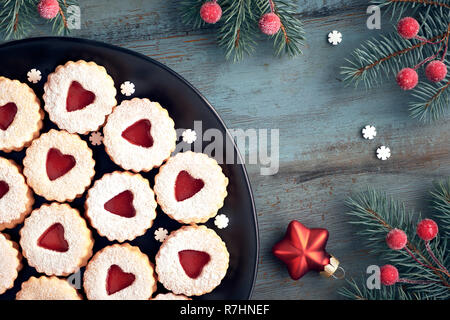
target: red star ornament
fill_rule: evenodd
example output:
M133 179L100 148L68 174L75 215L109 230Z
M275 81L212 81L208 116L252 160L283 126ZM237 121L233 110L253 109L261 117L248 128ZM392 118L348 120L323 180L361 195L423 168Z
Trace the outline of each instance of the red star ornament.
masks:
M298 280L308 272L312 270L319 271L323 275L327 277L331 276L337 269L339 262L332 256L325 251L329 233L326 229L319 228L313 229L309 229L301 223L295 220L290 222L284 238L280 242L276 243L272 250L273 254L287 265L288 271L292 279Z

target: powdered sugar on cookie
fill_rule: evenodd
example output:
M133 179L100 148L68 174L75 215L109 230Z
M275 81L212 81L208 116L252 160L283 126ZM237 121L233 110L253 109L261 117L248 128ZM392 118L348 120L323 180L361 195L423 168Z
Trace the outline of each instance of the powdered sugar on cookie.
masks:
M172 218L183 223L202 223L215 216L218 210L223 206L227 191L228 180L223 173L221 168L214 159L210 158L206 154L189 152L179 153L171 158L161 167L159 172L156 176L154 190L157 197L157 201L164 212ZM175 187L181 173L186 176L187 184L192 183L189 181L200 181L200 190L187 199L181 201L177 200ZM184 188L187 186L178 186Z
M187 296L202 295L210 292L219 285L226 274L229 263L229 254L224 243L218 235L212 230L204 226L185 226L171 234L162 245L156 257L156 270L159 281L163 284L165 288L176 294L183 294ZM195 278L189 277L181 264L179 253L185 250L194 250L204 254L208 254L210 259L203 267L200 274Z
M0 191L1 195L0 202L0 230L7 228L12 228L18 224L23 222L25 218L31 211L34 200L32 192L25 182L24 178L20 172L17 164L10 160L0 157Z
M174 126L174 121L170 118L166 109L162 108L160 104L156 102L152 102L148 99L143 99L136 98L124 101L114 109L114 112L110 115L104 128L104 143L106 151L114 162L126 170L131 170L136 172L143 171L149 171L155 167L160 166L170 155L175 150L176 142L176 132ZM144 140L144 146L129 141L134 138L140 141ZM125 130L129 130L130 134L127 140L124 136Z
M89 263L84 274L84 288L88 299L93 300L148 300L156 289L156 282L153 267L146 255L141 252L139 248L127 244L107 246L96 254ZM110 273L112 266L118 267L121 273L132 278L122 289L113 293L108 293L108 288L107 281L115 281L107 277L112 277Z
M107 73L105 68L93 62L88 62L81 60L76 62L70 61L63 65L57 67L54 73L49 75L47 82L44 86L44 93L43 98L45 102L45 109L49 114L50 120L57 124L60 129L64 129L72 133L76 133L85 134L91 131L96 131L105 121L106 116L111 113L117 102L115 98L116 92L113 79ZM77 101L75 107L68 107L68 95Z
M86 202L86 214L93 227L96 228L100 235L105 236L111 241L117 240L121 242L128 240L132 240L138 236L143 235L147 229L151 227L156 216L156 203L154 194L150 186L148 181L139 174L134 174L127 172L121 172L117 171L110 174L105 174L100 180L96 181L93 187L89 190ZM107 211L108 207L104 205L115 198L123 194L122 199L117 199L117 203L118 211ZM119 212L124 210L129 212Z
M20 231L20 244L22 248L24 257L26 257L29 265L33 267L39 272L49 275L61 275L66 276L77 271L81 267L86 265L87 261L92 255L93 239L84 219L80 216L79 212L66 204L54 203L50 205L45 204L38 209L34 210L30 216L26 219L23 227ZM67 250L60 252L44 247L39 244L41 237L56 224L60 224L63 228L63 232L62 236L67 246Z

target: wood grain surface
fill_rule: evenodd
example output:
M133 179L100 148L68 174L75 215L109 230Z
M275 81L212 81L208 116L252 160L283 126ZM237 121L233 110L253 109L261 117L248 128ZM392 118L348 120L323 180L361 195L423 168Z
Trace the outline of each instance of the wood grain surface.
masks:
M327 250L338 258L345 269L348 277L359 277L364 274L367 266L377 262L377 258L369 255L355 234L355 228L349 225L344 200L352 193L361 191L371 186L381 189L407 203L406 207L427 213L428 192L434 179L450 175L449 118L430 125L424 125L409 117L407 106L410 96L398 89L393 80L388 80L379 88L367 91L344 86L339 70L351 51L365 39L390 31L393 23L383 17L381 30L367 30L366 25L368 1L354 0L299 0L298 12L303 19L308 39L303 55L294 59L273 57L270 42L261 41L256 54L243 62L235 64L225 61L222 50L217 47L215 36L208 28L195 32L181 23L175 1L159 0L146 1L84 0L82 4L82 28L71 35L107 42L137 51L164 63L183 76L202 92L217 110L229 128L280 129L280 170L275 176L261 176L259 165L247 165L253 189L258 213L261 244L258 276L253 299L338 299L337 289L344 284L342 280L327 280L312 272L297 282L290 279L284 266L271 255L271 247L282 237L289 222L295 218L310 227L323 227L331 231ZM367 124L375 125L378 132L377 139L370 141L361 138L361 129ZM335 29L343 33L343 42L335 47L329 45L326 39L328 32ZM374 153L381 144L392 148L392 157L387 161L379 161ZM37 36L47 34L40 29L33 34ZM251 150L240 150L247 155Z

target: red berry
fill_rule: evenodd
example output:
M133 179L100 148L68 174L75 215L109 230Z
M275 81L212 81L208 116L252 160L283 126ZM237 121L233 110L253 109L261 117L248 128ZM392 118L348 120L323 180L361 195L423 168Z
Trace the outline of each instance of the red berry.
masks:
M414 88L418 83L418 75L416 71L414 69L410 68L404 68L398 72L397 77L396 75L396 80L399 86L404 90L410 90Z
M47 19L51 19L55 18L58 14L60 9L59 4L57 0L42 0L38 3L37 7L39 15L43 18Z
M429 241L435 238L438 232L438 225L433 220L429 219L423 219L417 226L417 234L422 240Z
M411 17L405 17L398 22L397 26L397 30L400 35L401 36L406 39L411 39L415 37L418 34L420 26L416 19L415 19Z
M443 62L438 60L434 60L428 64L425 70L426 77L431 81L433 82L437 82L441 81L446 77L447 73L447 67Z
M201 6L200 13L201 18L207 23L214 24L219 21L222 15L222 10L219 4L215 1L208 1L210 2L206 2Z
M281 26L281 22L279 16L272 12L264 14L260 19L259 22L259 27L262 32L267 35L272 35L276 34L279 30Z
M391 249L395 250L399 250L403 249L406 245L407 241L407 237L404 231L403 231L399 229L393 229L387 234L386 239L387 244Z
M385 265L380 268L380 280L383 285L389 286L393 285L398 282L399 278L399 273L396 267L391 265Z

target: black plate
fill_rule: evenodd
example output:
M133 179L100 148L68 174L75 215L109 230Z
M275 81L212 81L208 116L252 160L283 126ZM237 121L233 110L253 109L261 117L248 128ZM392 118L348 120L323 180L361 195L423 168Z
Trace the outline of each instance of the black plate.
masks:
M219 129L233 146L234 158L241 159L234 142L221 119L211 105L196 89L180 76L164 65L143 55L121 48L94 41L70 38L35 38L12 42L0 45L0 75L27 83L34 89L38 96L42 97L44 84L48 74L54 71L56 67L68 61L81 59L94 62L105 67L114 80L118 91L117 99L119 103L127 98L120 94L120 84L128 80L136 84L136 91L133 97L146 97L159 102L169 111L170 116L174 119L176 128L193 128L194 120L202 120L203 130L210 128ZM256 214L250 185L244 165L240 164L223 164L222 168L225 174L229 178L228 193L224 206L219 212L227 215L230 220L228 228L218 231L211 218L206 225L216 230L225 242L230 253L230 267L220 286L211 293L203 296L198 299L248 299L252 292L256 274L258 255L258 232ZM131 242L148 255L153 262L160 244L154 238L154 231L161 226L171 231L181 226L166 216L158 206L158 214L153 226L147 233ZM104 151L103 146L93 146L96 173L95 180L106 173L121 169L113 163ZM34 269L28 266L25 260L25 267L20 273L14 288L1 295L0 299L13 299L20 288L21 283L37 273ZM29 84L27 80L27 72L33 68L41 70L43 78L38 84ZM112 242L100 236L92 229L95 239L94 253ZM7 154L0 151L0 156L12 159L21 164L24 156L24 151ZM15 241L19 241L18 232L21 225L12 230L5 230ZM46 117L42 133L57 127ZM71 204L82 212L85 197L76 200ZM149 179L152 187L156 169L143 176ZM36 196L35 208L39 206L47 200ZM159 283L157 292L166 292ZM88 136L81 137L88 142Z

